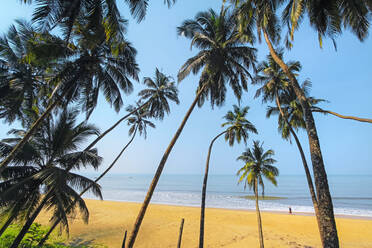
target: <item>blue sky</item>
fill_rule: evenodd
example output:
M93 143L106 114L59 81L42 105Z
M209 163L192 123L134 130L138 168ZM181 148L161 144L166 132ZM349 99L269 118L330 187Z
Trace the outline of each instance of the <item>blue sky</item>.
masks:
M371 37L362 43L347 31L337 39L338 51L335 51L331 41L326 40L323 49L319 48L316 34L305 22L300 32L296 32L294 48L286 54L286 60L298 60L303 64L300 80L309 79L313 82L312 96L326 99L331 102L322 104L324 108L343 114L372 118L372 85L371 81L372 75L371 63L372 43ZM190 50L190 42L182 37L177 37L176 29L185 19L194 17L197 12L211 8L218 10L223 1L209 0L180 0L170 9L163 5L163 1L150 1L148 12L145 20L139 24L129 16L126 4L119 0L119 7L123 16L129 20L129 27L127 37L138 51L138 60L141 70L140 77L153 76L156 67L175 78L179 69L187 59L195 54L197 50ZM327 172L331 174L372 174L372 125L314 113ZM222 116L237 103L230 91L224 107L212 109L207 102L201 109L195 109L168 160L164 173L171 174L203 174L207 150L211 139L221 131ZM198 80L198 76L190 76L179 84L181 105L171 105L171 115L162 122L157 122L156 130L148 130L148 138L137 137L121 158L112 173L154 173L162 155L193 99ZM257 127L259 135L251 135L247 145L251 146L253 140L258 139L264 142L265 149L274 149L276 153L275 157L278 161L277 166L282 174L304 174L297 147L281 139L277 129L276 119L265 119L265 107L259 99L253 99L256 88L251 85L241 104L250 106L248 118ZM221 139L215 143L211 159L211 174L235 174L241 163L234 161L245 149L244 143L231 148ZM103 167L109 164L129 139L127 126L123 124L97 145L99 152L104 158ZM4 0L0 12L0 32L4 33L17 17L29 19L32 13L32 7L20 4L17 0ZM91 118L92 122L104 130L124 114L124 110L118 114L101 98L98 106ZM259 62L268 54L266 44L256 44ZM135 92L126 98L125 103L132 104L136 99L136 93L143 88L141 84L135 83ZM307 138L304 131L300 131L300 138L307 154L308 152ZM9 127L1 123L0 137L4 137Z

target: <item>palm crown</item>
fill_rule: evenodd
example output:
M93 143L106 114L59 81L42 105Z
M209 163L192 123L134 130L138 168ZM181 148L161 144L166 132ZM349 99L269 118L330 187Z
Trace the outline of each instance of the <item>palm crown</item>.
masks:
M279 96L279 100L281 105L282 110L285 114L291 127L297 130L300 129L305 129L306 125L304 117L304 112L302 107L296 96L296 95L291 87L287 87ZM290 133L289 126L283 118L279 113L278 107L268 106L266 115L268 118L275 114L278 114L278 129L284 139L290 139ZM309 96L309 92L311 85L310 81L307 80L303 82L302 87L301 87L305 93L307 99L307 103L310 105L311 109L321 109L316 106L319 103L324 102L327 100L314 98Z
M239 143L240 143L242 139L245 144L249 136L248 132L252 132L257 134L257 131L254 125L249 121L246 118L249 108L248 106L241 108L237 105L233 105L233 111L228 111L228 112L224 117L224 118L227 122L223 123L221 127L226 127L227 125L227 129L225 135L225 140L228 141L230 146L233 146L235 140Z
M277 93L279 95L288 88L291 87L289 80L285 73L273 59L271 55L267 55L267 60L260 63L257 68L256 75L253 81L253 84L263 85L256 91L255 98L262 96L262 100L264 103L268 102L272 102L275 98ZM289 71L296 76L301 69L301 64L297 61L290 61L287 63ZM281 59L284 56L282 51L278 53L278 54Z
M1 191L0 197L2 202L10 212L18 215L22 213L28 216L39 203L41 193L45 194L45 207L53 212L52 220L60 218L64 227L68 230L68 215L76 211L76 208L70 209L66 212L70 204L75 201L85 221L88 219L88 210L83 200L75 190L82 190L91 185L91 192L98 197L102 197L99 185L89 179L75 173L70 172L68 168L78 169L82 166L84 167L91 166L96 168L100 165L102 158L97 155L97 151L94 149L86 151L79 151L78 148L89 136L98 134L98 130L94 126L84 123L76 125L77 111L65 110L57 120L48 119L44 121L41 129L22 149L10 166L3 171L0 185ZM3 139L0 144L1 157L6 157L7 155L20 138ZM11 133L22 136L25 132L21 130L13 130Z
M73 30L75 39L73 44L68 45L73 47L73 54L65 60L57 74L56 79L61 80L60 95L67 91L66 99L70 101L80 101L84 110L89 116L97 104L98 92L101 90L109 103L114 106L115 110L119 111L123 104L122 94L120 90L127 94L132 93L133 87L130 77L138 81L138 75L139 69L135 59L136 51L127 40L117 37L108 38L102 27L97 29L89 27L88 23L81 23Z
M35 28L25 21L17 20L17 25L12 25L4 36L0 38L0 118L4 118L4 120L10 123L16 120L23 122L27 121L26 112L31 112L40 103L43 98L43 94L47 94L49 88L46 82L49 75L47 70L48 64L36 64L28 63L28 58L27 56L30 52L31 44L30 40L34 40L39 30Z
M73 26L78 18L84 18L88 20L90 26L105 24L105 31L109 36L121 34L123 31L123 23L127 23L121 16L115 0L103 0L105 1L97 0L34 0L38 5L33 14L33 20L39 24L44 30L51 30L59 24L63 25L67 40L68 40L73 28ZM145 16L149 0L123 0L128 4L131 14L140 22ZM164 0L164 2L170 6L176 1L174 0ZM32 0L22 0L26 3L32 3Z
M280 24L277 15L278 9L283 9L282 14L282 22L289 28L286 36L287 45L291 46L290 38L293 41L294 33L299 27L305 17L309 18L310 25L315 29L318 35L320 45L322 46L322 37L330 37L333 41L336 36L342 32L342 28L349 28L360 40L364 40L368 35L368 31L370 23L370 14L372 9L372 5L371 1L354 0L350 1L346 0L330 0L326 1L306 0L273 0L269 1L265 0L242 1L234 0L229 0L239 8L239 18L242 31L251 29L255 23L260 38L261 30L265 30L270 37L272 42L277 42L280 37Z
M170 76L168 76L161 72L156 68L155 72L155 76L153 79L149 77L144 77L144 84L148 87L145 89L140 91L138 95L140 96L140 101L144 102L148 102L146 105L146 109L152 117L159 119L164 119L165 113L170 114L170 109L168 101L169 99L179 105L178 90L175 84Z
M196 15L194 19L184 21L182 25L178 28L178 34L191 39L191 46L200 49L197 55L187 60L178 73L178 80L181 81L192 71L195 75L202 69L199 85L199 90L203 89L201 97L199 99L199 105L200 107L209 96L211 104L219 106L224 103L226 92L226 84L229 84L237 98L240 99L243 90L247 90L248 80L251 76L248 70L253 67L256 60L256 49L244 45L237 29L237 23L235 17L236 13L227 9L222 8L218 15L213 9L206 12L201 12Z
M279 172L277 168L272 165L277 161L272 158L274 154L274 151L270 149L271 150L264 151L263 146L259 141L253 141L253 149L249 148L244 152L236 159L242 161L246 164L237 172L237 175L240 175L239 182L245 181L244 182L245 187L248 186L251 188L253 187L255 191L257 190L255 186L257 182L262 188L262 194L264 194L264 185L263 176L275 185L278 185L275 177L279 175Z
M128 132L130 136L131 135L136 132L138 131L140 135L144 134L144 138L148 137L147 136L147 126L154 128L155 128L155 126L151 121L147 120L148 117L152 117L146 108L140 108L131 116L127 119L127 123L130 128ZM130 112L134 111L137 107L131 106L132 105L128 106L126 110Z

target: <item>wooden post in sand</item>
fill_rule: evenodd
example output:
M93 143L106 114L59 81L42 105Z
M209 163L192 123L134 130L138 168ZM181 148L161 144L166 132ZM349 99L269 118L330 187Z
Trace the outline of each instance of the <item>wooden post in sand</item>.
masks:
M125 248L125 246L127 235L127 231L126 229L124 236L123 243L122 244L122 248Z
M181 248L182 235L183 231L184 222L184 218L182 218L180 227L179 236L177 248Z

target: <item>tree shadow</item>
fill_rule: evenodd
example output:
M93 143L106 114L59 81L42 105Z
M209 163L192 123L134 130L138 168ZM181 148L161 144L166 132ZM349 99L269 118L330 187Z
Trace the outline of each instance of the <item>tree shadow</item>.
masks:
M97 244L94 244L94 239L89 240L85 240L81 238L75 238L70 241L62 243L60 244L67 246L67 247L76 248L89 248L98 247Z

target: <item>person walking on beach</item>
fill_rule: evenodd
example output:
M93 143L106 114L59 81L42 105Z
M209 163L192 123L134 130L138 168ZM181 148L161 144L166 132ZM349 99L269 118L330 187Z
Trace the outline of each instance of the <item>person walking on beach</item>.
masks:
M289 214L292 214L292 210L290 206L289 209Z

